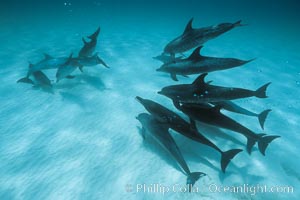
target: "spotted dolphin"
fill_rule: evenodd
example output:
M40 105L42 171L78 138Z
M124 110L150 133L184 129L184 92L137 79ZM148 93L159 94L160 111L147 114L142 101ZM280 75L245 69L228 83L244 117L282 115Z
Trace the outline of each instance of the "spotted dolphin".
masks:
M241 24L241 20L234 23L222 23L214 26L210 26L201 28L197 28L197 29L192 27L193 17L188 23L185 28L184 32L181 35L174 39L165 46L164 51L166 53L168 53L174 57L176 53L182 53L198 46L202 45L209 40L215 38L224 33L238 26L244 26Z
M144 99L138 96L136 98L138 102L140 102L149 113L155 117L155 119L164 124L168 125L168 127L185 136L195 141L208 146L214 149L220 153L221 155L221 168L224 173L229 163L236 155L242 151L241 149L234 149L226 151L223 151L203 135L196 129L192 127L191 126L191 125L179 116L179 115L158 103L148 99Z
M209 83L205 83L204 79L208 75L205 73L198 76L192 84L185 84L173 85L162 88L163 89L157 93L168 97L172 99L172 100L184 103L202 103L217 102L221 101L237 99L251 97L263 98L267 98L266 92L267 88L270 84L270 82L262 86L255 91L241 88L225 87L213 85Z
M206 104L181 104L175 101L174 100L174 104L177 108L190 117L191 123L195 125L195 120L203 122L212 125L230 130L241 134L247 138L247 152L251 155L252 148L257 141L259 150L264 156L267 147L273 140L281 136L266 136L266 134L257 134L252 131L234 120L228 117L220 112L221 106L217 106L213 107Z
M84 45L80 50L78 56L79 57L85 57L92 56L93 53L97 44L97 39L100 32L100 27L98 27L98 29L91 35L87 37L91 40L88 42L83 38L82 38Z
M72 79L76 77L70 74L75 71L78 67L82 67L82 65L75 60L72 56L72 53L71 53L68 59L64 64L59 67L56 73L56 82L58 82L62 79L65 78Z
M136 119L139 120L142 125L142 132L143 138L147 138L147 136L151 136L154 140L170 154L177 163L180 168L182 172L187 178L186 184L191 187L189 187L189 191L191 191L191 188L195 183L197 180L206 175L205 173L201 172L191 172L175 141L171 135L168 131L168 127L158 122L155 118L148 114L144 113L137 115Z
M255 113L242 107L231 101L223 101L219 102L212 102L213 105L220 106L224 109L229 111L241 114L250 116L257 117L259 121L259 123L262 129L264 130L264 124L266 119L268 115L271 110L272 109L267 109L263 111L260 113Z
M178 81L176 75L180 75L185 76L194 74L198 74L211 72L215 71L224 70L240 66L252 61L254 59L248 60L243 60L232 58L226 58L210 57L201 55L200 52L203 46L199 46L201 47L196 48L193 52L188 58L182 59L167 63L164 64L159 68L156 71L168 73L170 74L172 79L176 81Z
M92 56L88 57L78 57L73 59L75 60L83 67L80 67L81 72L82 70L82 68L85 67L90 66L94 66L100 64L106 67L106 68L110 68L109 67L98 55L98 53L96 53Z

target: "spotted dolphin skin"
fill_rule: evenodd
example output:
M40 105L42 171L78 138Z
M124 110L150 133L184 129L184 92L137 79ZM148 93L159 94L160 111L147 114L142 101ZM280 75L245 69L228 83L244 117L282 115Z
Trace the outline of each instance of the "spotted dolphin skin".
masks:
M197 180L206 175L205 173L201 172L191 172L184 158L181 153L181 152L173 138L168 131L168 129L169 128L155 120L155 118L150 115L145 113L140 113L136 119L139 120L142 125L142 134L144 138L147 138L147 136L151 136L154 140L170 154L177 163L180 168L182 172L187 178L186 184L189 186L193 186ZM189 187L189 191L191 191L191 187Z
M98 27L98 29L91 35L87 37L91 40L88 42L83 38L82 38L84 45L79 52L78 57L87 57L92 56L93 53L97 44L97 39L100 32L100 27Z
M188 23L183 33L179 36L168 43L164 49L164 52L170 54L174 57L176 53L182 53L198 46L202 45L209 40L215 38L224 33L238 26L242 26L241 21L238 21L234 23L222 23L214 26L210 26L196 29L192 27L193 17Z
M221 168L224 173L227 167L230 162L236 155L242 151L241 149L234 149L226 151L223 151L203 135L196 129L192 127L191 126L191 125L179 116L179 115L158 103L148 99L144 99L138 96L137 95L136 100L141 103L144 107L156 120L172 129L186 137L190 138L190 139L210 147L214 149L220 153L221 155Z
M170 74L172 79L176 81L178 81L176 75L180 75L185 76L194 74L198 74L211 72L215 71L224 70L240 66L252 61L254 59L248 60L241 60L233 58L222 58L203 56L200 54L200 50L201 50L203 46L199 46L201 47L196 48L193 52L188 58L184 59L182 59L167 63L163 64L160 68L155 71L158 71L168 73Z
M185 84L173 85L165 87L160 91L158 93L181 103L206 103L223 101L243 98L252 97L263 98L267 98L266 92L267 88L270 84L270 82L262 86L255 91L241 88L225 87L213 85L207 83L206 84L204 80L208 73L200 74L196 80L191 84Z
M191 104L181 104L177 102L174 102L174 105L180 110L188 116L189 116L192 124L195 124L195 120L199 121L215 126L237 132L241 134L247 138L247 152L251 155L252 148L257 141L259 150L264 156L267 147L273 140L281 136L266 136L266 134L257 134L252 131L234 120L228 117L220 112L221 106L215 106L215 107L207 105Z

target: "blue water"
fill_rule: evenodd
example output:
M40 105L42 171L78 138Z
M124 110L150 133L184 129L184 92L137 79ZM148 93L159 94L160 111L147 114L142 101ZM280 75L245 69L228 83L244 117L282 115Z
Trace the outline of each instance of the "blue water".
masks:
M0 75L1 79L0 94L1 109L0 116L0 200L21 199L167 199L296 199L300 196L299 187L300 177L299 164L300 78L300 44L299 39L300 31L299 2L295 0L259 1L216 1L139 1L135 0L123 1L7 1L0 1ZM167 43L182 32L190 17L194 17L193 27L199 27L217 24L223 22L234 22L240 19L249 26L236 28L213 40L206 43L202 51L204 55L220 57L234 57L242 59L258 58L256 60L242 67L209 74L208 78L214 81L215 85L233 86L254 89L267 82L273 82L268 90L268 99L249 98L236 101L241 105L256 112L270 108L272 110L265 124L265 133L282 136L268 147L265 158L255 149L250 157L245 151L233 159L224 175L219 168L219 155L209 148L191 141L172 131L174 137L192 171L202 171L208 174L194 185L199 188L199 192L190 193L176 192L144 192L136 190L137 184L160 184L165 186L184 185L186 178L176 167L173 160L162 150L143 140L137 128L141 124L134 118L140 113L146 110L134 99L136 95L154 100L174 110L170 100L156 93L163 87L175 83L166 75L155 71L162 63L151 58L160 54ZM42 59L44 52L56 57L69 55L72 51L77 54L82 45L81 38L92 33L99 25L101 29L96 50L100 56L111 68L107 69L100 65L83 69L84 73L75 70L76 78L71 80L66 79L54 85L54 94L33 88L27 84L15 83L27 73L28 61L35 63ZM245 139L232 132L203 125L201 131L223 149L244 148ZM293 187L293 193L275 192L258 193L254 195L250 193L210 192L209 187L213 184L221 186L247 185L286 186ZM257 119L245 116L224 112L257 133L261 132ZM180 83L191 83L196 76L188 78L179 77ZM55 81L55 71L48 69L47 74L51 80Z

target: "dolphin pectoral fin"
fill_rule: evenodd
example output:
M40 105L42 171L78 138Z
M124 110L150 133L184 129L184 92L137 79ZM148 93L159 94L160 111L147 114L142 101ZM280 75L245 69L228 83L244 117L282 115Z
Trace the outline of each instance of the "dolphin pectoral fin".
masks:
M192 188L196 181L197 181L202 177L206 176L206 174L202 172L194 172L192 173L191 173L187 175L187 179L186 183L188 187L189 192L191 192Z
M172 80L177 81L178 81L177 77L175 73L171 73L170 75L171 75Z
M259 122L262 129L264 130L264 124L266 119L268 115L271 110L272 109L268 109L264 111L259 114L258 117Z
M184 76L182 77L189 78L189 76L187 75L181 75Z
M34 85L34 83L30 78L26 77L20 79L16 82L19 83L26 83Z
M195 120L194 121L191 117L190 119L189 117L190 123L191 130L192 129L197 131L196 123Z
M271 142L275 139L281 137L279 136L264 136L266 137L262 137L258 142L258 145L259 149L263 156L264 155L265 157L265 153L266 149Z
M76 77L72 75L69 75L65 77L68 79L74 79Z
M84 66L79 66L79 70L83 73L84 72L83 69Z
M230 161L239 153L243 151L242 149L234 149L224 152L222 152L221 159L221 168L223 172L224 174L225 172L225 171Z

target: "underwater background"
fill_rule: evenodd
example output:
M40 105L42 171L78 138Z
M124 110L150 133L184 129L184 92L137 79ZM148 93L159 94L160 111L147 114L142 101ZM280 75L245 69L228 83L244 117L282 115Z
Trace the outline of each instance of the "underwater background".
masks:
M299 164L300 78L300 41L300 3L296 0L228 0L224 1L218 0L205 1L201 0L147 1L128 0L84 1L14 1L2 0L0 4L0 100L1 104L0 119L0 200L29 199L181 199L298 199L300 195L299 189L300 179ZM161 63L151 57L159 55L168 42L182 33L187 22L193 17L193 27L202 27L225 22L235 22L239 20L248 25L236 28L204 44L202 55L256 60L244 66L228 70L210 73L207 77L217 85L255 89L267 82L272 82L267 92L269 97L265 99L248 98L235 101L242 106L258 113L266 109L273 109L266 120L264 133L282 136L268 147L266 156L261 156L256 147L250 157L245 150L232 160L225 174L219 169L219 155L206 146L198 144L174 132L171 132L192 171L201 171L208 174L195 184L199 191L190 193L177 191L168 193L135 190L137 184L172 186L176 184L184 186L186 177L176 168L176 163L162 150L143 140L139 132L140 124L135 117L146 110L135 99L136 95L154 100L175 111L172 101L156 93L163 87L177 83L170 79L169 75L156 72ZM96 50L100 56L111 68L107 69L100 65L85 68L82 74L78 69L73 73L76 77L71 80L65 79L55 84L55 70L48 70L47 74L53 82L54 94L15 81L27 74L28 62L36 63L43 58L43 52L55 57L67 56L72 52L76 55L82 46L82 38L94 32L100 25L101 29ZM240 148L245 149L245 139L229 131L203 125L201 131L222 149ZM243 192L238 193L210 191L210 185L229 186L238 186L242 184L293 187L293 192L267 192L263 193ZM224 112L257 133L262 132L256 118ZM190 83L198 76L194 75L189 78L179 76L179 83Z

